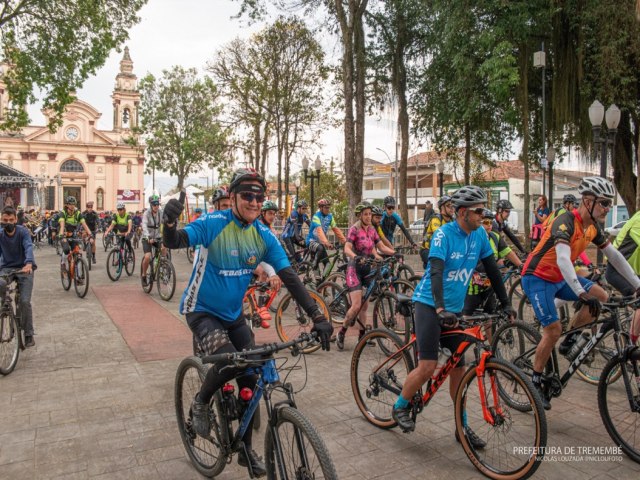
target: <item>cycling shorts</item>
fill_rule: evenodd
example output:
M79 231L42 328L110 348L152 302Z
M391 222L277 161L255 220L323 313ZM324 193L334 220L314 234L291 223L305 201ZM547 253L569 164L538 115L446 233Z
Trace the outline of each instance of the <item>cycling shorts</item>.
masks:
M534 275L522 275L522 287L524 292L531 302L536 317L542 326L545 327L559 320L557 311L554 302L554 298L570 301L578 301L578 297L564 280L556 283L546 281ZM580 283L586 292L589 292L594 283L583 277L577 277Z
M464 335L446 335L441 337L441 326L435 308L420 302L415 302L415 326L416 342L418 350L418 358L421 360L437 360L439 345L444 348L448 348L452 353L456 351L459 345L464 339ZM456 367L461 367L465 364L463 356Z
M149 239L145 238L142 239L143 254L152 253L152 246L149 242ZM156 239L156 242L159 242L159 239Z
M251 329L247 323L243 314L233 322L227 322L209 313L203 312L191 312L186 314L187 323L192 332L197 343L197 346L202 353L209 355L213 354L230 343L234 348L230 351L240 351L254 347L254 335ZM228 346L224 351L229 351Z
M365 277L371 273L371 264L365 263L364 265L356 264L354 260L349 260L346 272L346 284L349 292L357 291L364 287L368 286L371 279L365 281Z

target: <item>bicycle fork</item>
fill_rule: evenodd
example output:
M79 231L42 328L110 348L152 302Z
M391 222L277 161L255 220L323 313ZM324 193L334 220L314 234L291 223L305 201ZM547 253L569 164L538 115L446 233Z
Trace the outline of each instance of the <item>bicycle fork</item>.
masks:
M475 370L478 382L479 396L480 396L484 420L488 423L493 426L502 421L504 417L504 412L500 404L497 383L495 376L492 374L490 378L491 385L490 383L491 394L493 398L493 406L489 407L487 403L487 395L484 383L486 361L490 358L492 354L485 350L481 355L480 360Z

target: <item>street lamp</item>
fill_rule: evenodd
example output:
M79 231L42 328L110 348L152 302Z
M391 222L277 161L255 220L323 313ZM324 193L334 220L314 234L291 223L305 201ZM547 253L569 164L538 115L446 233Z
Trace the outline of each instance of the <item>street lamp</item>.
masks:
M436 165L436 167L438 174L439 196L441 198L444 194L444 163L441 159Z
M542 68L542 148L543 154L546 153L546 119L545 96L546 90L545 86L546 68L546 56L544 42L542 42L540 51L534 53L534 60L533 62L534 68ZM543 180L542 185L543 189L542 194L545 195L545 186L546 180L545 175L546 171L545 158L543 158L542 171L543 169Z
M556 152L554 147L550 146L546 152L546 161L548 166L549 176L549 181L548 204L550 209L553 209L553 165L555 160Z
M309 160L307 157L304 157L302 161L303 172L304 172L305 183L308 183L309 179L311 180L311 208L314 209L315 201L314 180L317 181L319 187L320 174L321 166L322 166L319 155L318 155L314 163L316 173L308 174Z
M299 189L301 185L300 179L298 178L295 179L294 184L296 191L296 202L298 202L299 193Z
M395 186L393 189L393 196L397 197L398 195L398 173L397 154L396 156L395 165L393 169L394 171L395 169ZM380 148L376 147L376 150L378 150L385 154L389 162L390 165L392 162L387 152ZM393 184L394 184L393 177L390 177L391 182L390 183L390 189Z

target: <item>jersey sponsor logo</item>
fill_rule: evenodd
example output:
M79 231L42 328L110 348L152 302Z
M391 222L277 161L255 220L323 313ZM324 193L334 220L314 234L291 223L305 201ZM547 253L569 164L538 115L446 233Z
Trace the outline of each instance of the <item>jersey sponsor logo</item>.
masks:
M441 246L442 239L444 236L444 232L443 234L442 230L437 230L434 235L432 241L433 245L437 247Z
M230 251L230 255L234 257L238 257L239 255L239 250L235 249L234 249Z
M465 255L460 252L453 252L450 257L452 260L456 260L465 257L463 256Z
M219 274L222 276L229 277L238 277L240 276L252 274L254 270L252 269L237 269L233 270L219 270Z
M462 282L467 283L470 279L475 269L458 269L460 270L455 270L448 272L447 279L448 282Z
M252 255L248 257L246 262L248 265L252 265L252 266L257 264L257 256L256 254L252 254Z
M564 232L567 230L567 226L564 224L560 224L558 228Z

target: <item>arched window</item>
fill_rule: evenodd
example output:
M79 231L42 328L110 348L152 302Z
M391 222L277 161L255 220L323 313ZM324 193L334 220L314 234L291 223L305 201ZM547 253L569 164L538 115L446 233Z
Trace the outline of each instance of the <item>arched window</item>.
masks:
M127 174L131 174L132 172L132 163L130 159L127 163L127 171L126 169Z
M104 191L102 188L98 188L97 193L96 191L97 205L97 210L104 210Z
M60 168L60 172L69 172L73 173L84 172L84 169L82 164L76 160L71 159L66 161L62 164Z
M123 111L122 118L122 127L126 129L126 128L130 128L131 115L130 112L129 108L125 108Z

